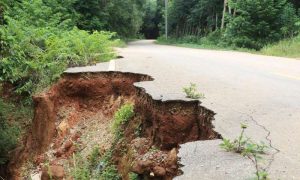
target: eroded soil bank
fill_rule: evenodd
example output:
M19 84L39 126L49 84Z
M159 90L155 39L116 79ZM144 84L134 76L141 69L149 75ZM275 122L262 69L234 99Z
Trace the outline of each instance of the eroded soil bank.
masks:
M14 158L10 162L9 169L13 179L23 179L28 170L38 170L43 171L42 179L47 179L49 168L56 179L71 178L70 171L76 153L90 152L93 145L98 145L103 152L113 149L112 161L116 166L123 179L129 179L128 172L134 172L147 179L170 179L179 174L178 167L177 149L181 143L199 140L208 140L220 137L213 129L214 112L200 105L200 101L186 101L176 100L168 101L154 100L144 89L134 86L134 82L153 81L151 77L139 74L115 72L101 72L99 73L88 73L64 74L62 78L46 92L33 97L35 106L35 113L32 127L23 146L16 150ZM127 124L123 125L124 137L119 141L114 143L114 136L110 127L113 120L113 115L123 104L129 102L133 104L135 115Z

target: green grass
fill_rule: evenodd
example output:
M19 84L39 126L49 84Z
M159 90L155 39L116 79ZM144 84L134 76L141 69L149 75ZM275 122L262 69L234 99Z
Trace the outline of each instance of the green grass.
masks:
M164 39L164 37L160 37L162 38L158 38L156 42L157 44L166 45L170 45L180 47L190 48L199 49L208 49L215 50L232 51L247 52L251 53L255 53L257 51L253 50L244 48L239 48L223 44L221 44L211 41L208 39L204 37L205 38L199 38L193 41L187 40L184 38L179 39L171 38L167 39L169 40Z
M181 47L200 49L207 49L216 50L231 51L246 52L256 54L284 57L300 59L300 35L292 39L286 39L274 44L268 45L259 51L253 50L254 49L239 48L220 43L216 42L215 40L211 41L210 38L202 37L204 38L199 38L193 37L176 39L174 38L169 38L168 40L164 39L164 37L159 38L156 42L158 44L167 45L171 45Z
M92 179L107 180L114 179L112 180L117 180L121 179L120 175L119 175L116 167L112 162L112 150L107 151L105 154L101 155L98 147L95 147L91 152L91 153L88 158L83 158L78 152L77 154L73 156L73 166L71 170L72 176L75 180L88 180Z
M279 56L292 58L296 58L300 59L300 35L292 39L289 39L283 40L278 43L264 47L260 52L260 53L264 55Z

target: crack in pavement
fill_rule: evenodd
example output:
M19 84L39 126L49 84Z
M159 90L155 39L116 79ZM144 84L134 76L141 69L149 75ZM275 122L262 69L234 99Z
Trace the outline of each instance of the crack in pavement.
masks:
M267 132L267 136L265 136L265 139L270 143L268 143L270 147L276 151L276 152L271 155L271 158L268 164L265 168L262 169L265 171L267 171L271 166L274 161L275 157L276 154L280 153L280 150L272 145L272 140L270 138L271 133L270 130L269 130L264 126L260 124L256 121L252 115L245 113L243 114L247 115L255 124L263 129L264 129L265 132Z
M271 157L267 166L264 168L262 169L265 171L269 170L269 169L274 161L275 159L276 154L280 153L281 151L277 148L272 145L272 140L270 138L271 133L270 130L268 130L265 126L260 124L254 119L253 114L255 112L253 112L250 114L243 112L241 112L231 108L228 108L228 106L225 106L219 103L213 103L221 106L224 108L231 109L229 110L234 111L240 114L242 114L249 117L252 122L254 122L255 125L263 129L267 134L265 137L266 141L267 140L269 147L276 151L275 153L271 153Z

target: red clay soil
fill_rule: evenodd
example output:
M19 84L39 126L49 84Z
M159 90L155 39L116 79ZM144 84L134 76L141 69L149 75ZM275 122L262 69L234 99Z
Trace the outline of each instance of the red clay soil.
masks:
M173 170L168 170L167 164L174 157L174 153L180 144L192 141L214 139L219 136L213 129L212 121L215 113L201 106L199 101L167 101L155 100L141 88L134 86L134 82L149 81L153 80L150 76L132 73L110 72L101 72L99 73L88 73L66 74L46 92L33 97L35 107L34 118L32 123L32 127L24 144L21 148L17 149L14 157L11 161L9 167L12 179L22 179L21 168L29 159L34 159L36 165L43 161L43 154L49 149L51 144L57 149L61 149L59 156L66 158L77 150L72 148L72 144L65 141L66 137L70 137L76 141L76 136L80 136L80 132L70 132L69 130L78 123L83 116L90 116L87 112L92 113L101 112L110 119L118 108L125 102L131 102L135 104L135 116L133 121L135 129L137 125L141 127L141 138L146 138L147 140L145 152L134 155L125 154L125 155L116 154L115 162L117 163L120 172L125 167L123 159L132 160L132 164L143 163L151 146L159 147L160 157L167 157L164 162L166 164L162 167L153 161L147 166L143 164L143 168L137 167L129 167L120 174L124 175L122 179L127 179L125 173L132 171L138 171L142 174L148 174L149 178L153 175L165 179L169 179L176 174L177 164L174 168L174 162L169 164L168 167L173 166ZM130 128L124 132L126 139L129 143L126 148L129 152L138 137L134 133L134 128ZM61 118L60 110L64 107L72 107L73 110L64 115L66 118Z

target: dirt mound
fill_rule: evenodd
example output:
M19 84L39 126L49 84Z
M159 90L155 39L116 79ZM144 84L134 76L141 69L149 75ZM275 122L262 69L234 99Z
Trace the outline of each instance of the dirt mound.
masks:
M46 160L52 167L58 167L63 166L62 161L71 157L74 153L88 149L89 143L93 142L104 146L104 151L111 147L113 136L109 129L110 124L114 113L120 106L126 102L132 102L135 106L135 115L128 125L124 129L125 142L117 144L114 154L114 161L123 179L128 179L128 173L132 171L150 178L157 177L164 179L169 179L176 175L178 167L176 154L179 144L191 141L213 139L219 136L213 129L212 121L215 113L200 105L199 101L165 101L155 100L141 88L134 86L134 82L149 81L153 80L150 76L131 73L109 72L102 72L100 73L88 73L66 74L54 85L47 92L33 97L35 108L35 114L31 130L28 135L23 147L18 149L14 158L10 163L10 171L14 179L22 178L22 168L26 162L33 158L35 167L43 166ZM153 151L153 147L157 147L157 150ZM99 136L104 138L92 138ZM87 133L89 137L84 138ZM135 133L138 129L139 133Z

